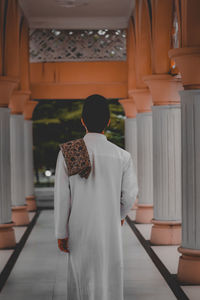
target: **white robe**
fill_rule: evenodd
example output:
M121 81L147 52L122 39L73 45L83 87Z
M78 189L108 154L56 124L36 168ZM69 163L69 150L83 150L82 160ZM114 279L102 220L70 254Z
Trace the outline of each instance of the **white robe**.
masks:
M67 260L67 300L123 300L123 261L121 227L121 221L127 214L132 207L138 192L137 182L132 160L130 153L108 141L105 135L98 133L87 133L84 138L89 154L92 166L92 169L88 179L82 178L77 174L69 177L65 161L60 150L57 161L55 178L54 203L55 233L56 238L69 238L69 245L70 253Z

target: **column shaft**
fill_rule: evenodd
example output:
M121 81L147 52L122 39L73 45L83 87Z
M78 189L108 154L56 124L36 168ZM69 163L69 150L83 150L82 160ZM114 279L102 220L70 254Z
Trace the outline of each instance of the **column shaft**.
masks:
M181 94L182 122L182 217L183 221L182 226L182 245L178 250L182 255L179 260L178 273L178 278L181 282L185 282L195 284L200 284L200 241L199 237L200 229L200 160L199 156L200 150L200 137L199 133L200 123L200 90L183 90Z
M181 120L180 105L170 105L168 106L153 106L152 110L153 118L153 168L154 204L154 219L164 221L181 221Z
M138 179L139 190L138 203L138 209L136 215L136 221L142 223L150 223L153 216L153 168L152 145L152 112L146 112L137 114L137 147Z
M24 168L25 170L24 163L24 120L23 115L19 114L19 115L12 114L11 117L10 121L10 125L11 133L10 131L11 143L11 197L13 206L20 206L25 204L25 188L24 184L25 180Z
M151 233L151 242L154 244L180 244L181 240L181 119L180 104L175 105L159 106L153 106L152 110L153 114L153 169L154 203L154 214L153 225Z
M200 241L199 237L200 229L200 155L200 136L199 132L200 124L200 90L186 90L181 92L182 112L182 163L183 167L182 178L182 194L183 216L182 239L182 247L187 248L196 249L200 250Z
M34 194L34 185L33 156L33 139L32 124L32 120L25 120L24 123L24 140L25 160L25 192L27 207L28 211L32 211L36 210L37 206L36 207L36 202Z
M27 209L25 202L25 175L24 152L24 120L23 115L19 114L11 114L10 123L10 131L11 153L11 196L13 208L12 209L13 211L12 218L16 225L23 225L29 223L29 219Z
M7 108L1 108L0 106L0 224L5 223L11 222L11 187L10 154L10 116L9 111L11 111Z
M34 183L33 164L33 143L32 124L32 120L25 120L24 123L24 135L25 155L25 193L26 197L33 196L34 196Z
M136 170L137 173L137 125L136 118L126 118L125 121L125 149L129 152L131 153L134 163Z
M10 152L10 110L8 109L8 105L14 88L17 86L17 80L6 76L0 76L0 249L5 249L14 247L16 244L15 233L13 227L14 224L11 219L12 218L11 209L11 175Z

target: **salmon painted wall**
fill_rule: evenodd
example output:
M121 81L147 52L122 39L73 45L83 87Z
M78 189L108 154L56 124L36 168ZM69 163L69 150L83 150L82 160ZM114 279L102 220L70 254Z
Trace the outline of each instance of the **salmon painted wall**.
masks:
M92 94L97 93L109 98L127 98L128 90L128 70L126 61L114 61L112 62L81 62L37 63L31 63L30 65L31 95L32 99L83 99Z

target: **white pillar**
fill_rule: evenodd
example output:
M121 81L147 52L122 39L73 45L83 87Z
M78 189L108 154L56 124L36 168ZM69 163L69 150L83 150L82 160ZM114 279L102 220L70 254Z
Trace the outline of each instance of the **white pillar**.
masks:
M125 134L125 149L131 154L135 168L136 174L137 172L137 133L136 114L137 114L136 105L132 96L130 95L130 98L118 101L122 104L126 117L124 126ZM133 210L137 209L137 205L138 199L136 199L134 203L132 208Z
M136 118L126 118L125 121L125 149L129 152L131 153L137 173L137 125Z
M20 225L29 223L28 215L25 202L25 175L24 152L24 118L22 114L11 114L10 121L10 132L11 154L11 196L13 208L12 207L13 213L13 221L17 224L15 225Z
M25 162L25 196L28 197L34 197L34 183L33 164L33 141L32 124L32 120L24 120L24 144L25 156L24 154Z
M182 255L179 261L178 277L181 281L199 284L200 282L200 207L200 89L198 90L185 90L180 92L181 98L182 120L182 244L178 251L183 254Z
M33 156L33 131L32 124L33 126L32 116L34 109L38 102L30 100L25 103L25 105L23 110L24 120L24 140L25 162L25 193L27 206L27 210L30 211L35 211L37 208L36 201L34 193L34 177Z
M25 185L24 162L24 120L23 115L19 114L18 115L12 114L11 115L10 121L10 125L11 133L10 131L11 143L11 193L12 205L15 206L21 206L25 204Z
M181 221L181 116L180 105L170 105L166 106L152 106L153 120L153 162L154 174L153 178L154 186L154 220L170 221Z
M13 247L16 245L15 233L13 227L14 224L12 220L11 207L11 175L10 152L10 109L8 109L10 98L14 89L17 85L17 80L6 76L0 76L0 249L5 249Z
M7 223L11 222L11 185L10 154L10 110L7 108L0 107L0 224Z
M200 90L185 90L180 93L181 94L182 110L182 162L183 166L182 179L182 196L183 214L182 237L182 247L186 248L195 249L200 249L200 179Z
M145 223L150 223L153 216L153 168L152 145L152 112L144 112L142 113L138 113L136 119L137 117L137 153L138 175L139 194L138 199L138 209L136 215L136 222Z
M166 105L154 106L152 107L153 119L153 175L154 197L154 215L153 224L151 235L151 242L154 244L180 244L181 238L181 117L180 104L175 105Z
M12 217L11 210L11 185L10 152L10 111L8 108L0 107L0 249L8 248L13 247L16 245L15 233L13 227Z

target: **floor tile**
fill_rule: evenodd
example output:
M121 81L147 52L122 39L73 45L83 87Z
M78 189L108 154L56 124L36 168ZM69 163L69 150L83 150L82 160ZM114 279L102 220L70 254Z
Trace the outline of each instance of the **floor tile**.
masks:
M152 248L157 255L165 265L172 274L176 274L177 273L178 265L180 254L177 250L178 246L153 246Z

